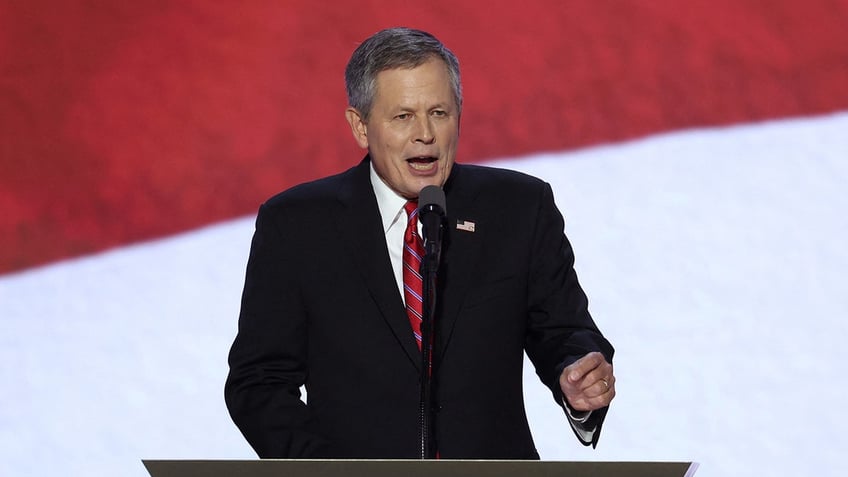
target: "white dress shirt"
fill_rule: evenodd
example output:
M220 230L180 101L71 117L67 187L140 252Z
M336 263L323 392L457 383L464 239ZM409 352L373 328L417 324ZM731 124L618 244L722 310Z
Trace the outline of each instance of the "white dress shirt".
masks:
M408 200L399 195L389 188L377 174L371 163L370 168L370 176L372 187L374 191L382 221L387 246L394 274L400 295L404 300L402 271L404 266L402 260L404 236L408 220L404 207Z

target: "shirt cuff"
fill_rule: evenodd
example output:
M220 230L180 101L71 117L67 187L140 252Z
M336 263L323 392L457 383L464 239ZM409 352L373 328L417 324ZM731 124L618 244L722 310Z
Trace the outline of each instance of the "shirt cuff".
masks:
M563 407L568 418L570 424L575 433L582 443L587 445L592 442L593 437L597 429L597 425L590 429L586 428L585 424L592 415L592 411L575 411L571 407L563 395L562 400Z

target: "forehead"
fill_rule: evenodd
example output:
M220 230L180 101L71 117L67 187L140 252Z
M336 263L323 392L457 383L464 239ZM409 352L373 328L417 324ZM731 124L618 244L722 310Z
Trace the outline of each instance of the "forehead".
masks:
M446 64L440 59L432 59L416 67L408 68L397 68L381 71L376 77L375 102L378 103L387 101L392 102L418 100L439 101L453 101L452 85Z

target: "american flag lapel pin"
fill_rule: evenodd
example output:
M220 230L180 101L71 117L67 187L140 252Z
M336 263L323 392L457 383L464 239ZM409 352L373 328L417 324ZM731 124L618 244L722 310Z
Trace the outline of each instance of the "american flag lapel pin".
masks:
M475 228L476 226L474 222L463 220L457 220L456 229L468 232L475 232Z

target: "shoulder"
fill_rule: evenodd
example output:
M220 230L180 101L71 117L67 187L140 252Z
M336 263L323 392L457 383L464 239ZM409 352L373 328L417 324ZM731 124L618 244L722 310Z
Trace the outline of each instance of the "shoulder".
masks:
M447 187L465 195L503 197L537 197L550 191L550 186L544 180L525 173L512 170L488 166L457 164Z
M356 180L358 166L340 173L293 186L276 194L268 199L261 205L260 210L271 211L282 211L308 213L317 209L324 211L338 204L340 191L350 187Z

